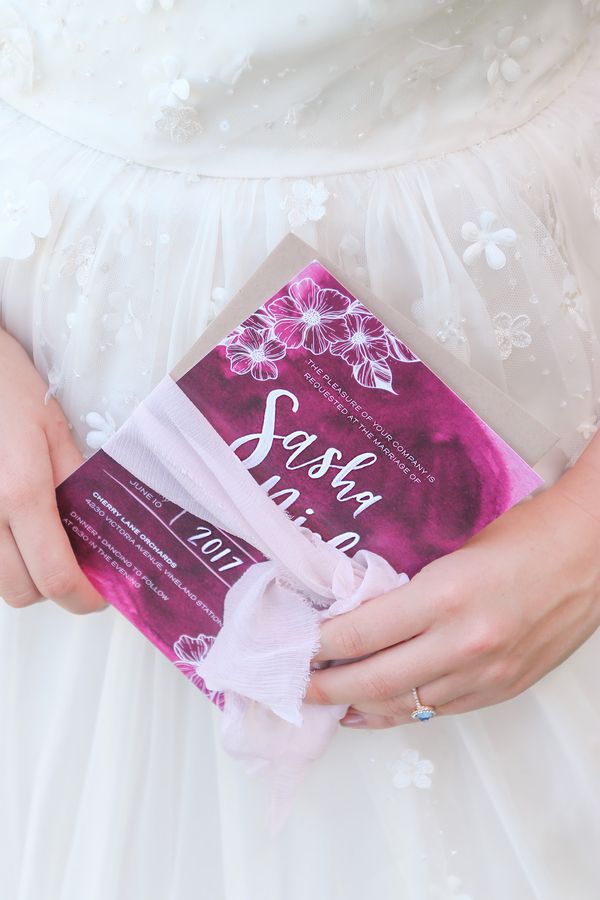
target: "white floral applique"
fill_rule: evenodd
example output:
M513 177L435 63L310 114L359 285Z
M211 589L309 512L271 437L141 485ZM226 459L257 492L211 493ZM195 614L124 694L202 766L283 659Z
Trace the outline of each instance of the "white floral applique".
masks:
M446 316L446 317L438 319L435 334L436 340L445 345L449 350L457 350L463 347L467 342L467 338L465 332L466 318L462 316ZM422 296L411 305L411 312L414 319L422 328L426 329L425 301Z
M464 329L467 320L463 317L457 318L447 317L440 320L438 329L435 335L436 339L441 343L447 346L448 349L456 350L460 349L466 344L467 340Z
M518 348L522 349L530 346L532 342L532 336L525 330L531 325L531 320L529 316L524 313L513 318L507 313L500 313L493 317L494 330L502 361L506 360L511 356L513 348Z
M299 228L308 221L316 222L322 219L326 213L326 206L330 193L321 180L315 184L305 179L299 179L292 184L291 189L282 202L282 208L288 210L288 222L292 228Z
M500 80L508 83L514 83L519 80L523 72L519 59L523 57L531 45L531 39L525 35L515 36L514 26L508 26L499 30L496 35L495 43L484 47L484 60L488 63L487 80L491 86Z
M155 7L155 0L136 0L135 5L138 11L144 14L150 13ZM158 7L164 11L171 11L174 6L174 0L158 0Z
M592 416L580 423L576 430L587 442L598 430L598 420L596 416Z
M22 92L31 92L33 85L34 67L32 43L28 30L15 22L5 24L0 24L0 84L7 84Z
M497 220L496 214L488 209L480 213L479 225L469 221L464 223L461 230L462 238L469 242L470 246L463 252L463 261L470 266L476 264L483 254L487 264L492 270L499 270L505 267L507 259L505 254L501 247L506 246L513 246L517 240L517 234L513 229L508 227L498 228L494 227Z
M123 345L142 340L143 332L141 321L135 311L138 304L135 298L125 291L112 291L107 298L110 310L102 316L102 323L107 335L109 343Z
M411 304L411 313L414 320L420 327L434 335L437 341L459 358L467 362L470 362L470 351L466 328L468 320L460 313L459 292L455 285L451 284L448 289L439 292L435 291L431 297L428 305L429 309L439 310L447 309L449 314L439 316L429 325L426 314L425 299L421 296ZM448 304L448 291L450 291L451 304Z
M164 106L161 110L161 116L155 123L157 130L163 134L176 145L190 142L194 137L203 132L203 126L197 110L191 106L176 107Z
M85 286L88 280L96 249L93 239L89 235L83 237L78 241L65 247L62 252L64 260L59 269L59 276L70 275L75 275L76 282L81 287Z
M595 219L600 222L600 177L598 177L591 189L591 197L593 205L593 214Z
M57 394L61 386L62 380L62 375L57 366L51 366L48 371L46 377L48 388L44 397L44 404L47 405L52 397L56 397Z
M180 103L189 99L191 89L189 81L181 76L182 62L177 56L167 55L161 61L160 66L155 67L153 71L159 71L164 80L149 92L148 97L149 101L158 108L169 107L177 107Z
M392 764L391 768L392 774L392 782L395 787L400 789L412 786L422 789L429 789L432 785L432 780L430 776L434 773L434 765L429 759L421 758L419 752L414 749L405 749L402 753L399 760Z
M0 256L22 261L31 256L36 248L34 237L47 237L51 227L51 218L49 204L49 194L46 186L41 180L30 180L26 171L12 161L0 165Z
M149 102L158 110L155 119L155 128L172 142L178 144L187 143L203 131L203 125L197 109L188 102L191 94L190 82L182 76L182 62L178 57L170 55L163 58L160 65L149 67L149 72L152 77L158 76L164 79L148 93Z
M35 25L31 30L34 55L34 62L38 57L43 60L43 54L39 50L50 47L57 52L69 46L79 52L83 51L85 43L79 39L90 24L91 12L82 0L72 0L72 2L51 0L39 0L35 4ZM39 83L46 72L44 66L36 67L34 79L34 86ZM103 10L99 9L97 18L93 25L108 25L109 19L101 14ZM4 12L11 3L0 3L0 8ZM85 77L93 77L93 73L87 71ZM26 8L28 4L14 4ZM122 21L126 20L127 16L122 16ZM134 0L126 0L127 4Z
M85 421L89 428L86 437L86 444L93 450L97 450L111 437L115 434L117 426L115 420L107 409L103 415L93 410L85 415Z

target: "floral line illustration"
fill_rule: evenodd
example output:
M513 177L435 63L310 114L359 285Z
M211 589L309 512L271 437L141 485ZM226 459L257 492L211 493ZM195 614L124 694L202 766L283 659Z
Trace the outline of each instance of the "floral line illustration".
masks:
M363 387L381 389L393 393L393 374L389 361L406 362L420 362L407 346L361 304L334 288L322 288L309 276L289 284L287 294L270 301L227 336L223 343L232 373L239 375L249 375L257 381L276 379L279 373L277 363L286 356L288 351L303 348L315 355L331 354L342 359L352 370L353 378Z
M215 641L215 637L203 634L193 637L183 633L172 646L177 657L175 664L195 685L204 691L211 700L222 708L223 698L221 693L217 691L209 691L206 687L203 680L197 670L197 666L206 656Z

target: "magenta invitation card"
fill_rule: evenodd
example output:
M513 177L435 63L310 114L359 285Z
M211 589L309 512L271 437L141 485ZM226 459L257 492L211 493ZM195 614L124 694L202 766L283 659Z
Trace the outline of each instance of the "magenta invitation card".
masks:
M317 261L310 263L177 381L179 387L211 423L270 497L295 519L350 555L362 548L381 554L396 568L412 576L427 563L455 549L542 483L538 475L394 334ZM194 666L207 653L221 625L225 593L251 563L263 559L256 549L208 522L200 520L150 489L100 449L56 489L62 520L83 570L101 593L204 691ZM221 696L210 696L219 705Z

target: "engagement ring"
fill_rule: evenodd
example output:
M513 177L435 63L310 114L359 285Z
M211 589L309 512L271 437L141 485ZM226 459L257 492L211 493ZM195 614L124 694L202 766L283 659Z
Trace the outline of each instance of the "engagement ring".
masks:
M413 687L412 693L416 706L415 711L411 713L411 718L421 721L426 721L437 715L435 707L423 705L420 700L417 689Z

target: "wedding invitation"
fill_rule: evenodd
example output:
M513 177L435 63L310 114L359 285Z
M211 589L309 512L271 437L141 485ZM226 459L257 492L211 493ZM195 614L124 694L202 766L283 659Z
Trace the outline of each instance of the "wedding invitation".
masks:
M530 465L550 450L555 438L505 397L495 403L496 390L453 358L451 373L514 437L527 461L424 362L406 333L383 322L380 305L353 289L314 254L297 270L289 271L290 261L308 253L306 247L287 241L274 271L287 273L277 289L256 299L257 282L239 295L228 312L227 331L217 321L171 373L178 386L235 453L269 497L292 517L350 556L362 548L381 554L396 568L412 576L431 561L461 546L474 534L543 483ZM222 623L224 595L248 567L263 558L256 548L178 506L99 450L56 489L62 521L81 566L96 588L218 705L223 698L206 690L195 668L210 648ZM245 314L233 324L235 309Z

